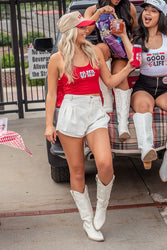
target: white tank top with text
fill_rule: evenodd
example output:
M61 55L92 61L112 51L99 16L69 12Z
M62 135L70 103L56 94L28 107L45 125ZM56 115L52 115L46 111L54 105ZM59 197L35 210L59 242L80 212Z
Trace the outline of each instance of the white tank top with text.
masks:
M162 76L167 75L167 36L162 34L163 43L161 47L157 49L149 49L148 52L142 52L142 62L140 68L140 73L144 75L151 76Z

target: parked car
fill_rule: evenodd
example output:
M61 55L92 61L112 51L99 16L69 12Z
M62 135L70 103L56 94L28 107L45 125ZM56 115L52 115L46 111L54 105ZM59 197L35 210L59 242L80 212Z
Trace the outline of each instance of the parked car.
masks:
M115 108L112 113L108 113L110 120L108 125L109 135L110 135L111 149L113 156L126 155L130 157L139 156L140 158L140 152L138 148L136 134L134 125L132 116L133 117L134 112L131 108L129 115L129 130L132 137L124 142L120 142L118 134L118 126L116 113ZM48 161L51 167L51 177L56 183L69 181L69 171L67 162L60 142L58 136L55 143L56 144L52 144L47 140L47 147ZM153 115L153 122L154 144L155 148L158 154L158 158L162 158L165 150L167 130L167 112L163 111L155 107ZM67 12L71 12L77 10L83 15L86 8L97 3L96 0L82 0L78 1L73 1L69 6ZM58 94L58 98L55 109L54 118L54 126L56 126L57 117L58 117L59 108L61 104L61 90ZM133 87L133 85L136 81L139 74L139 70L133 71L128 78L130 87ZM84 150L85 156L85 160L91 161L94 160L93 154L88 147L85 141L85 146ZM97 43L96 29L87 37L93 44ZM52 49L52 53L57 52L58 48L58 43L61 37L60 31L58 33L57 38L55 44ZM135 5L138 15L140 11L140 5L143 1L132 1ZM38 46L39 43L38 38L35 43L35 48L41 50ZM48 48L47 39L45 39L45 44L47 50ZM47 91L47 79L46 81L46 93Z

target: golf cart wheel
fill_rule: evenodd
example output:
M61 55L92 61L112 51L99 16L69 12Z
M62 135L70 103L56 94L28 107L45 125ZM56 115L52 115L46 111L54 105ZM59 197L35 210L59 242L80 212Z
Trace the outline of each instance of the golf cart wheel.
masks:
M59 166L55 166L51 165L51 176L53 180L57 183L64 182L68 182L70 181L70 177L68 165L64 166L65 165L58 167ZM64 159L59 158L62 160Z
M68 165L66 159L64 159L58 156L59 155L54 155L50 152L51 144L47 139L46 141L47 145L47 149L48 161L51 167L51 176L53 180L57 183L64 182L69 182L70 178Z

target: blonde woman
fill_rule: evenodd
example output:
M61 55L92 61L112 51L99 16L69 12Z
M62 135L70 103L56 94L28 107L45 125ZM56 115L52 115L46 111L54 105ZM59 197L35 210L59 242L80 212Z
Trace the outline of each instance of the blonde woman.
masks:
M84 222L83 227L89 238L96 241L103 241L104 238L100 230L105 221L106 213L114 178L112 159L108 131L108 125L109 117L103 109L100 94L99 75L110 88L114 87L126 77L133 69L129 62L126 67L119 73L112 76L106 65L100 49L94 47L91 43L86 40L87 26L94 24L94 21L84 19L80 13L77 11L72 13L66 14L61 17L58 22L58 26L62 35L59 45L59 51L51 56L48 67L48 90L46 102L46 126L45 137L54 144L57 133L64 150L70 171L70 175L71 193L78 208L81 218ZM85 137L89 147L94 155L98 173L96 177L97 185L97 207L94 219L93 218L93 212L88 193L88 189L85 183L84 148L84 143ZM58 84L62 84L65 95L60 108L56 130L53 126L53 117L57 95L57 88Z

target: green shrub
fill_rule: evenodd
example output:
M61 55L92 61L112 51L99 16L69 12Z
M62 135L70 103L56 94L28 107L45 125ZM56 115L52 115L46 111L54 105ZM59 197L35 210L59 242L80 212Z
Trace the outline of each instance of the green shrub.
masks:
M11 35L4 32L1 32L0 35L0 46L10 46L11 48Z
M36 38L41 38L46 36L41 32L33 31L35 32L28 32L27 36L23 36L23 45L29 46L32 42L33 43ZM11 35L4 32L1 32L0 35L0 46L9 46L11 47L12 42Z
M29 66L28 62L25 61L24 64L24 68L26 68L24 69L29 68ZM20 61L20 65L21 67L21 63Z
M28 62L24 62L24 66L25 68L29 68L29 66Z
M13 54L7 53L1 57L1 62L2 68L10 68L15 67L14 56Z
M38 4L37 3L37 8L39 11L43 11L41 10L46 11L56 9L57 11L58 7L58 2L56 1L57 2L53 2L49 1L51 2L45 1L47 2L42 2Z
M2 68L11 68L15 67L14 55L10 53L7 53L1 56L1 62ZM29 66L28 62L24 62L25 69L26 68L30 67ZM20 64L21 66L21 61Z
M28 86L43 86L45 83L45 79L30 79L30 75L29 74L25 77L27 77L27 82Z
M27 36L23 36L23 45L28 45L28 46L32 43L33 44L35 39L38 38L42 38L46 36L44 34L40 32L35 31L33 32L28 32Z

